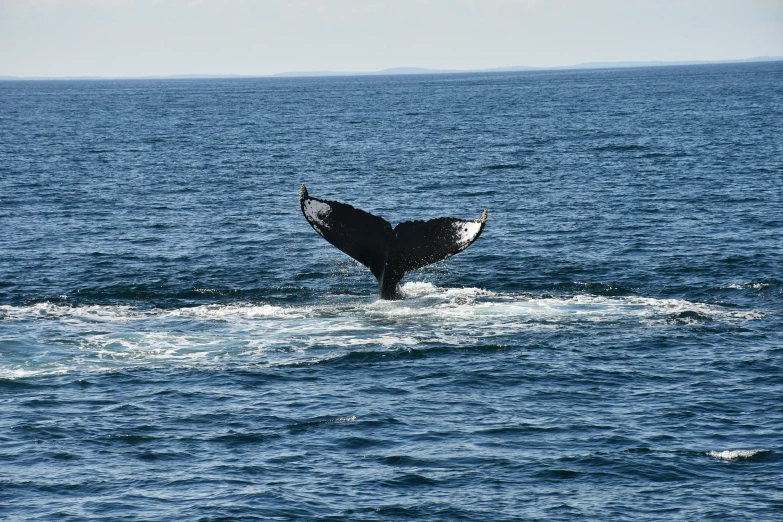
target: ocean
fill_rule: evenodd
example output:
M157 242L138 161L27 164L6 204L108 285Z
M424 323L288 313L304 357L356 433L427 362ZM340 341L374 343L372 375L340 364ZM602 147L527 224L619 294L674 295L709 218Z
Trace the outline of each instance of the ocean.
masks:
M0 82L0 518L7 521L485 520L781 520L783 508L783 62L622 69L361 77ZM319 237L301 215L297 193L304 182L313 197L341 201L396 222L445 216L473 219L488 209L487 227L477 242L460 254L409 274L402 281L406 300L381 301L373 275Z

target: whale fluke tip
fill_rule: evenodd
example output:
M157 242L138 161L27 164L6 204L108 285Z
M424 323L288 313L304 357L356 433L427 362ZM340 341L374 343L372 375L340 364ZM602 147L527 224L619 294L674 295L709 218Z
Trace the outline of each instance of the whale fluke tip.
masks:
M487 219L488 215L488 213L487 209L483 209L482 213L480 217L480 221L483 223L485 223Z
M306 188L305 184L302 184L299 193L299 198L300 202L304 199L308 197L308 192Z

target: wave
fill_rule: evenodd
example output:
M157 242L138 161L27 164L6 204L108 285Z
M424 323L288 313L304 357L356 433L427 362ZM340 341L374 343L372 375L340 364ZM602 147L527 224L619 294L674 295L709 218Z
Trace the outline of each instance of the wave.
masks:
M246 302L216 303L174 308L143 308L126 305L76 305L61 301L18 306L0 305L0 320L6 332L0 339L0 378L8 379L73 372L105 371L136 366L176 365L195 366L287 365L338 360L353 352L371 353L442 347L505 346L516 343L521 333L574 328L676 328L739 324L764 318L766 312L674 299L583 294L556 296L515 293L497 293L478 288L441 288L430 283L407 282L402 289L407 298L401 301L380 301L374 296L330 295L294 304L277 304Z
M783 286L783 282L777 280L771 279L773 280L756 281L747 283L738 283L730 284L725 288L733 290L763 290L770 289L779 288Z
M711 457L724 460L750 459L758 455L763 455L769 453L769 450L761 449L757 449L755 450L728 450L717 452L719 451L710 451L705 454Z
M425 282L408 282L401 287L406 299L401 301L382 301L374 297L329 295L319 303L300 305L278 305L243 302L235 303L218 303L176 308L141 308L128 305L71 305L64 302L43 302L25 306L0 305L0 321L22 321L56 319L94 323L125 323L144 320L195 319L238 321L257 319L283 319L332 318L345 320L375 318L410 319L423 318L474 321L489 321L495 318L516 318L530 325L542 324L551 320L560 321L563 325L575 322L602 322L635 319L647 324L668 323L680 319L684 322L714 321L731 322L760 319L765 316L765 311L740 309L678 299L666 299L635 296L609 296L586 294L567 296L539 296L521 293L497 293L478 288L442 288Z

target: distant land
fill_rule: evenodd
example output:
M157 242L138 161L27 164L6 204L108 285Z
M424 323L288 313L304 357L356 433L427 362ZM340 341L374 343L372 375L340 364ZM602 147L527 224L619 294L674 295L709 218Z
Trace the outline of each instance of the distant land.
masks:
M124 79L206 79L308 77L347 76L417 75L507 72L561 70L592 69L627 68L721 64L760 62L783 61L783 56L764 56L737 60L695 61L637 61L615 62L589 62L565 66L543 67L523 66L477 69L435 69L415 67L398 67L369 72L353 71L294 71L263 75L209 74L181 74L150 76L118 76L114 77L100 76L67 76L53 77L37 76L27 77L0 75L0 81L29 80L101 80Z

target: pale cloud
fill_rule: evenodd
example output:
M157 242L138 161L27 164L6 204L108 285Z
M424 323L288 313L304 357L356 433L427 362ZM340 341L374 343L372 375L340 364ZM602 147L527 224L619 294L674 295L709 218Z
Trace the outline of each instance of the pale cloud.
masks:
M354 0L335 0L331 1L317 0L267 0L264 5L274 9L283 15L292 19L311 18L317 18L325 23L344 23L358 21L364 18L375 16L391 9L396 4L391 2L374 1L370 0L358 2Z
M28 11L43 12L77 8L105 9L132 8L139 4L141 0L28 0L24 1L6 0L0 3L0 8L11 11L22 12Z
M498 7L520 7L526 9L533 9L538 6L541 0L454 0L457 5L476 10L491 10Z

